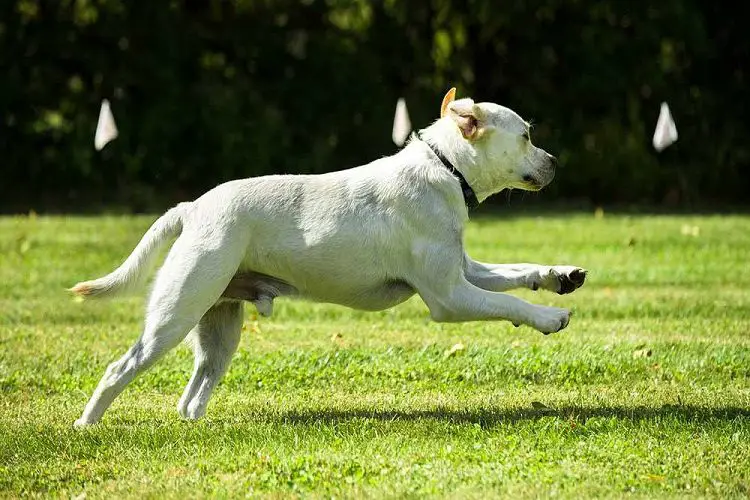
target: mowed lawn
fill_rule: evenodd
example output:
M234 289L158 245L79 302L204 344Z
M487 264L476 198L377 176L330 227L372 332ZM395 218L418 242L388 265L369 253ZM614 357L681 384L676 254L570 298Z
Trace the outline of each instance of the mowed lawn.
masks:
M278 300L273 318L258 320L252 307L246 307L243 339L226 378L217 389L203 421L186 423L177 416L176 404L192 368L191 352L182 345L128 387L97 426L79 431L71 428L108 363L120 356L139 336L144 299L138 296L102 302L77 303L64 290L77 281L106 274L126 257L155 217L21 217L0 219L0 497L25 495L92 498L301 497L442 498L533 497L748 497L750 493L750 216L634 216L578 213L535 216L475 217L466 232L470 255L483 261L575 264L590 270L584 288L568 296L524 290L513 293L538 303L572 307L576 312L567 330L546 337L527 327L515 328L508 322L435 324L418 298L386 312L363 313L336 306Z

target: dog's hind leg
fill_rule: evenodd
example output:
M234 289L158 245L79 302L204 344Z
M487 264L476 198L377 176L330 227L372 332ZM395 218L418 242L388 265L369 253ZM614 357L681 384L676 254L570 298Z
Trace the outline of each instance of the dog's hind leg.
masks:
M187 334L216 302L236 271L244 249L242 241L231 241L227 237L220 245L212 244L200 235L183 234L174 244L156 278L147 308L144 330L141 336L122 358L109 365L80 418L75 422L76 427L98 422L108 407L134 377L146 369L183 340Z
M243 317L243 303L238 301L223 301L213 306L201 319L198 325L193 329L188 338L192 345L195 357L193 374L178 404L178 412L184 419L198 419L204 414L213 390L228 368L233 354L236 350L240 340Z

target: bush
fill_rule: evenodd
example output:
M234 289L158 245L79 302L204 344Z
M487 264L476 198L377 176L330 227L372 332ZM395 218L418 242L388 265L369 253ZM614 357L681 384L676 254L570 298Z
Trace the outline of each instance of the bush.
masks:
M364 0L133 2L118 0L13 0L0 5L0 53L5 75L0 81L0 149L4 173L0 191L0 207L3 211L124 209L135 211L161 209L229 179L272 173L318 173L350 167L394 152L389 133L397 97L405 96L415 127L427 125L437 117L440 99L449 86L457 85L459 94L506 104L535 122L534 142L557 154L564 166L542 199L581 199L596 203L632 202L693 204L700 201L743 202L750 185L745 66L750 48L741 13L735 7L730 18L721 4L669 0L653 5L611 0L587 3L573 0L535 2L478 0L417 2ZM650 140L662 100L671 104L681 139L660 155L654 152ZM110 98L121 136L99 153L91 147L101 99Z

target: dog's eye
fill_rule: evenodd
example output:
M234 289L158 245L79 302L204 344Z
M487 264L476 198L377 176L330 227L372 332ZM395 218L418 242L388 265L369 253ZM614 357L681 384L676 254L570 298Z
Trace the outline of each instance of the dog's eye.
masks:
M530 139L529 132L524 132L522 135L523 139L528 142L530 141Z

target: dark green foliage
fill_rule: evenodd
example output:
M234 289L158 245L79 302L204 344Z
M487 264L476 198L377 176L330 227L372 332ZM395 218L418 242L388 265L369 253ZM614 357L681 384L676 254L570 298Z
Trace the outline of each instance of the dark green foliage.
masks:
M406 96L414 126L421 127L436 119L442 94L454 84L462 95L506 104L536 123L534 141L559 156L564 167L540 200L575 199L590 202L665 202L687 204L706 201L743 202L750 187L746 84L750 47L745 24L750 8L742 3L729 10L723 3L670 0L651 4L613 0L594 2L548 0L541 2L474 0L389 1L253 0L171 2L110 0L9 0L0 3L0 169L0 210L125 208L129 210L160 209L233 178L274 173L317 173L349 167L394 152L390 131L396 98ZM658 155L651 146L651 136L661 100L671 105L681 137L677 144ZM100 154L93 150L93 135L101 99L110 98L121 135Z

